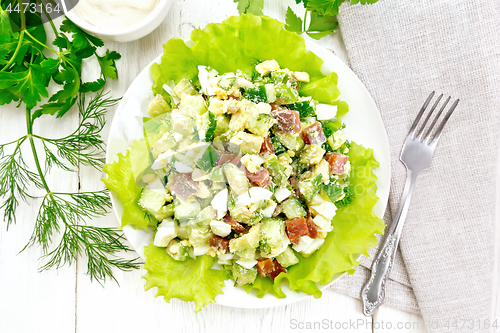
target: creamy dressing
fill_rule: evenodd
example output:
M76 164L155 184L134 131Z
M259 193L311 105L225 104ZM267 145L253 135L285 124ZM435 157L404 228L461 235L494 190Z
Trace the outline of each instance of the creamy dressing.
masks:
M149 15L155 8L160 0L80 0L74 9L82 19L99 28L112 29L117 29L127 27L139 22Z

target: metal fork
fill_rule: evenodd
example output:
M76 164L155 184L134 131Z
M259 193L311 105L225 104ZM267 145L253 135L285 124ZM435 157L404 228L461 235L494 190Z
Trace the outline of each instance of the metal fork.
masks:
M448 97L426 131L425 128L433 113L444 95L439 96L418 130L417 127L422 118L427 107L436 93L432 92L425 102L413 123L402 149L400 160L405 166L407 170L407 177L403 193L401 197L399 206L382 244L381 249L373 261L370 279L363 288L361 292L361 296L364 305L363 311L366 316L371 316L378 307L383 303L385 296L385 285L390 273L408 210L412 193L418 174L424 170L430 168L433 155L437 144L443 129L456 107L459 101L458 99L453 103L449 110L433 135L431 135L433 129L451 98L452 97Z

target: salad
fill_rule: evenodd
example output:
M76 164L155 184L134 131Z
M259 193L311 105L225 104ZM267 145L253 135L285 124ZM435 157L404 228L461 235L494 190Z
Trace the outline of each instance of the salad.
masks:
M216 258L218 263L231 272L236 285L241 286L254 283L257 275L272 279L299 261L296 252L307 258L322 246L327 235L333 228L331 222L338 207L349 203L353 194L349 184L350 163L347 155L350 145L336 122L337 107L331 105L321 104L310 97L301 97L299 93L301 84L309 82L309 73L282 69L275 60L268 60L257 64L252 77L240 71L221 74L205 66L198 66L198 76L196 80L183 79L173 87L163 85L174 101L171 109L162 94L157 94L149 106L149 113L160 125L156 131L147 135L154 162L141 178L145 186L137 204L159 221L153 243L157 247L164 248L173 259L181 261L207 254Z
M176 37L165 44L161 63L151 67L154 96L143 122L144 137L131 142L128 151L103 169L107 175L103 180L123 204L122 225L153 231L152 243L145 248L146 290L157 287L159 296L195 302L197 312L221 293L226 279L259 297L271 292L277 297L287 297L280 288L285 278L290 289L321 297L318 285L328 283L336 273L352 273L358 264L354 257L359 254L368 255L368 248L377 244L375 234L383 232L385 223L372 212L377 201L374 168L378 166L372 151L348 140L343 133L342 117L348 110L347 104L339 99L336 73L326 75L321 72L322 60L305 49L302 37L283 29L283 24L271 18L241 15L193 32L191 47ZM274 49L267 47L269 41L283 47Z

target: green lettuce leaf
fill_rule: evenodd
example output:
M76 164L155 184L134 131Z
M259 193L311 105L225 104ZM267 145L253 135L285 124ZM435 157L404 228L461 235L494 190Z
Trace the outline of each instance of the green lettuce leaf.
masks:
M137 185L136 178L133 172L137 172L136 163L132 163L131 159L138 160L142 154L149 154L149 149L145 143L144 138L131 143L129 151L124 156L122 153L118 154L118 161L104 166L103 170L109 177L101 179L105 184L106 188L116 193L123 206L123 211L121 223L121 228L130 224L136 229L142 229L147 230L147 226L156 226L157 222L154 218L144 211L138 204L142 188Z
M183 78L196 79L198 71L196 66L203 65L212 67L220 73L233 72L239 69L250 75L254 72L255 65L259 62L274 59L284 68L308 72L310 76L311 83L326 77L321 71L322 60L313 53L306 50L304 39L295 33L285 30L283 23L265 16L256 16L249 14L244 14L238 17L231 17L219 24L208 24L203 30L197 29L192 32L191 41L195 44L190 48L180 38L173 38L165 44L161 64L153 64L151 74L154 82L153 91L157 95L163 93L162 85L173 80L176 84ZM336 89L336 85L330 79L329 86Z
M158 292L154 297L163 296L165 301L169 302L170 298L177 298L186 301L194 301L196 306L195 312L200 311L202 307L206 304L215 302L216 295L220 294L224 285L224 281L230 277L230 272L226 270L218 270L212 269L216 259L208 255L198 256L195 260L190 258L185 261L177 261L167 254L164 248L160 248L151 244L145 248L145 253L146 259L144 268L147 272L143 278L146 280L145 291L158 286Z
M333 72L326 76L317 80L312 81L304 85L300 90L301 95L311 96L312 98L316 100L320 103L331 104L339 97L340 93L337 87L338 78L337 73Z
M373 208L377 201L376 188L375 182L377 178L373 172L373 168L380 166L373 156L373 151L353 142L349 155L352 168L350 178L355 190L354 201L349 205L339 208L332 222L335 229L327 237L324 244L308 258L305 258L298 253L299 263L290 267L287 272L279 275L272 284L270 279L266 278L268 282L257 281L253 286L248 286L245 290L257 289L257 297L262 297L267 292L272 292L278 297L286 297L281 289L282 279L288 280L290 289L310 294L317 298L322 295L318 285L328 283L335 274L345 272L352 274L359 263L354 259L354 255L361 254L368 256L368 248L378 245L375 234L383 234L384 228L384 221L376 216L373 212Z

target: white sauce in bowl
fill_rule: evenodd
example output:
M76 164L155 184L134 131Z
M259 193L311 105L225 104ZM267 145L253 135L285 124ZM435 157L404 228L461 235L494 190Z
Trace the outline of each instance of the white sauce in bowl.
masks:
M130 26L139 22L148 16L155 8L160 0L80 0L74 9L77 12L81 19L86 21L94 26L98 28L111 29L117 29Z

